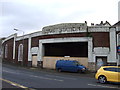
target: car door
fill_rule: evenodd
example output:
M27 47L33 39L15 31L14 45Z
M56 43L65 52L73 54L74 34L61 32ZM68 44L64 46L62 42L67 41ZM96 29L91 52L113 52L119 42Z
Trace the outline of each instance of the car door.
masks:
M76 72L76 68L77 68L76 64L74 62L70 61L67 65L66 70L72 72Z
M73 72L77 72L77 67L78 67L74 61L71 65L70 71L71 70Z
M118 82L120 82L120 69L119 66L117 72L118 70Z
M117 68L111 67L113 68L106 68L106 76L108 81L117 82L118 82L119 72L118 74Z

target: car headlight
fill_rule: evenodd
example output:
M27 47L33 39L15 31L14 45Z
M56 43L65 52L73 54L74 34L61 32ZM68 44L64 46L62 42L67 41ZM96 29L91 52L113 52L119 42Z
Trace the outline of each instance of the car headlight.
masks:
M82 68L82 70L85 70L85 68Z

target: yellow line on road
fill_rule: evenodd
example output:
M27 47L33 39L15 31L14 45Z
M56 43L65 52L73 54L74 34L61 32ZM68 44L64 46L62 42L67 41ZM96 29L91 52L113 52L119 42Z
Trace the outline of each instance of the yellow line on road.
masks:
M1 78L0 79L0 80L4 81L10 84L18 87L23 88L27 90L34 90L36 89L29 88L22 85L18 84L14 82L12 82L8 80Z

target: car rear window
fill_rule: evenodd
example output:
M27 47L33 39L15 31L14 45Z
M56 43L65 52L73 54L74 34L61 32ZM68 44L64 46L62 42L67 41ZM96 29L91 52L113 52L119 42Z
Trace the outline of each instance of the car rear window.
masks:
M111 71L116 72L120 72L120 68L102 68L106 71Z

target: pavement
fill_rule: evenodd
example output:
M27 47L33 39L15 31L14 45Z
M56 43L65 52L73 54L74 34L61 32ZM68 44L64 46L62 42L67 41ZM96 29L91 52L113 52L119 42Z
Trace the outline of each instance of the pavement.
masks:
M91 72L89 71L85 73L81 73L67 72L58 72L57 70L53 69L49 69L37 67L29 67L25 66L17 65L13 63L9 63L3 62L3 64L8 65L14 66L27 69L35 71L42 71L46 72L55 73L64 74L62 73L69 75L71 75L76 76L74 75L84 77L89 77L94 78L95 76L95 72Z

